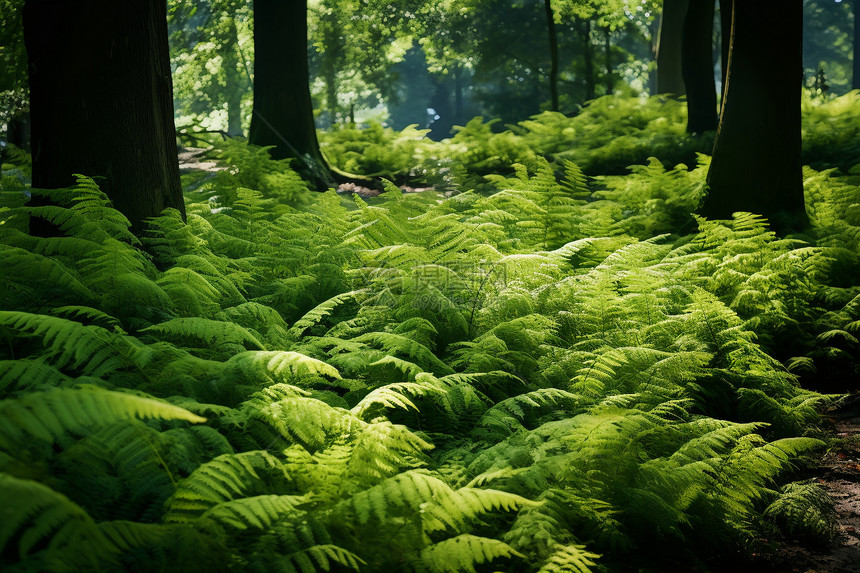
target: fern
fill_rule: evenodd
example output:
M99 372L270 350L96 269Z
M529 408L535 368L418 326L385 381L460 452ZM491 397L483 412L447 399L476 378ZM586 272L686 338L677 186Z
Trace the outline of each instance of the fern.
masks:
M833 538L837 522L831 499L819 485L811 482L792 482L780 488L779 495L764 511L765 517L782 524L786 532L792 535L807 536L826 542Z
M16 444L21 444L32 438L52 442L67 432L79 432L89 426L136 418L153 418L183 420L194 423L200 423L206 420L181 408L162 402L129 394L109 391L94 387L85 387L77 389L59 389L42 392L34 392L20 398L0 401L0 409L3 415L0 424L0 439L4 448L14 449Z
M252 451L235 454L228 454L220 456L200 466L180 484L173 496L168 500L165 521L169 523L187 523L199 518L214 507L229 501L246 498L255 491L264 491L279 486L286 487L291 480L280 460L266 451Z
M474 573L478 570L474 567L501 558L525 557L501 541L464 534L437 543L422 550L419 557L416 569L435 573L455 573L464 571Z
M593 560L598 559L600 555L585 550L585 546L579 545L567 545L556 548L553 553L544 565L540 568L539 573L589 573L596 564Z
M102 531L83 509L47 486L28 480L16 478L7 474L0 474L0 491L4 491L4 518L0 527L0 551L6 551L10 542L15 544L14 550L21 560L44 544L48 562L60 561L63 557L75 555L80 565L87 567L97 567L99 562L121 550Z

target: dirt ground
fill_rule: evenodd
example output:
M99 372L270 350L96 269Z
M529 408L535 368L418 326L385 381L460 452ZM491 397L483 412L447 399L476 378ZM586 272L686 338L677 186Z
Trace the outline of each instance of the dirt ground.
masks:
M838 522L838 530L833 541L828 547L812 548L796 540L791 540L776 547L773 551L761 554L756 561L760 564L762 573L860 573L860 394L855 394L826 415L836 439L812 476L828 493L834 501Z

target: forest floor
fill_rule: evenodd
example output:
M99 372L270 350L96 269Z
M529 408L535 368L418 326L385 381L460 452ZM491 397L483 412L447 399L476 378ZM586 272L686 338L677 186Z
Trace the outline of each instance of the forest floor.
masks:
M776 546L772 550L759 553L756 557L756 564L761 566L760 570L775 573L860 573L860 394L854 394L833 410L825 413L834 433L832 445L810 477L820 484L828 492L834 503L838 525L835 538L830 545L816 548L810 546L802 540L789 540Z
M860 573L860 393L856 393L841 401L837 407L825 413L832 435L831 447L823 457L819 465L806 475L821 485L833 499L837 521L837 531L830 545L815 547L809 545L808 540L790 539L769 544L764 540L764 549L755 554L750 571L758 573ZM204 156L209 148L179 148L180 172L201 171L212 173L224 168ZM337 193L345 195L354 194L366 199L372 199L380 194L379 190L350 183L340 184ZM428 191L434 188L400 186L404 193Z

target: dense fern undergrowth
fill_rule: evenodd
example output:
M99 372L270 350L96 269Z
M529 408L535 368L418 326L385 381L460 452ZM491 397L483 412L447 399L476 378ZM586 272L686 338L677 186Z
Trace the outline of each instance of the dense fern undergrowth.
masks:
M689 216L702 196L707 156L686 168L659 156L618 175L564 147L564 123L536 117L528 135L494 134L475 122L446 144L461 150L434 169L459 193L402 193L392 185L372 201L310 191L285 164L268 160L264 151L230 143L219 152L228 170L185 175L188 224L168 210L138 237L91 180L82 176L71 190L26 190L26 159L3 168L0 243L3 270L0 327L0 564L5 571L155 570L328 571L535 571L718 570L785 534L823 544L833 533L833 514L824 492L803 474L824 447L818 410L858 379L860 213L855 175L807 168L805 187L813 227L804 235L777 238L759 215L739 213L730 221L709 221ZM351 144L396 138L422 160L420 133L388 134L380 128ZM32 215L48 219L60 229L58 236L36 238L26 232ZM531 152L512 167L491 141L497 137ZM675 123L654 117L643 138L674 137ZM630 160L610 144L590 153L612 163ZM592 109L631 106L629 100L606 98ZM28 195L48 195L50 206L28 206ZM378 169L391 172L392 159L381 157ZM857 114L854 101L833 103ZM589 165L588 178L574 160Z

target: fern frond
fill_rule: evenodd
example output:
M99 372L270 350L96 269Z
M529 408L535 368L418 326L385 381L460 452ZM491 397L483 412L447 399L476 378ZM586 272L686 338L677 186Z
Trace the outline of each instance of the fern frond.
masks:
M329 315L340 305L354 298L363 291L359 290L355 290L339 294L321 303L306 313L292 325L291 332L296 336L300 336L309 328L313 326Z
M226 362L226 366L241 372L251 380L255 377L267 380L271 383L291 383L307 375L324 376L340 380L340 374L336 368L320 360L315 359L300 353L291 351L247 351L235 355Z
M306 500L305 496L283 495L260 495L251 497L245 497L222 502L206 511L199 519L204 521L208 521L237 530L243 530L251 528L263 530L271 527L280 520L299 519L304 512L299 508Z
M141 333L149 333L179 340L195 340L214 348L223 347L230 350L243 347L247 345L253 346L261 350L265 350L264 345L246 329L234 323L196 317L176 318L140 330Z
M95 293L81 282L80 277L74 275L62 264L53 258L48 257L19 248L0 245L0 265L4 269L3 282L7 283L41 284L46 290L60 288L68 290L74 296L87 301L95 301Z
M85 326L77 322L52 316L11 311L0 311L0 325L41 338L42 345L47 349L48 355L59 368L69 367L80 370L98 378L123 367L137 366L133 358L136 350L129 339L118 335L98 326Z
M390 354L400 354L409 357L412 361L430 371L442 374L453 374L453 369L442 361L427 347L419 342L398 334L383 332L371 332L360 336L354 339L355 342L365 343L381 347L386 352Z
M832 500L825 490L818 484L811 482L793 482L782 487L777 498L764 510L764 516L781 525L788 534L804 536L828 542L835 535L837 526L837 519Z
M467 534L464 534L438 542L423 549L418 558L418 569L432 573L460 573L465 572L476 573L476 566L493 561L500 558L526 557L503 542L498 540Z
M187 478L180 483L172 497L167 501L167 509L164 520L168 523L187 523L196 519L214 507L229 501L245 498L256 491L264 491L268 485L272 490L290 483L291 479L284 468L282 462L268 452L260 450L219 456L195 469Z
M559 545L554 549L552 554L537 573L592 573L592 568L596 566L595 560L600 558L601 555L588 551L584 545Z
M77 433L90 426L98 426L136 418L153 418L169 420L182 420L194 423L201 423L207 420L179 407L152 399L124 393L108 391L95 387L84 387L75 389L58 389L41 392L33 392L19 398L3 400L0 404L0 444L10 451L32 438L53 442L68 432Z
M39 360L18 359L20 360L6 360L0 361L0 396L5 396L12 392L24 390L37 389L44 387L56 387L68 383L71 379L57 369Z
M40 483L15 477L0 472L0 490L4 499L3 518L0 522L0 551L8 551L8 543L17 541L17 554L21 560L38 546L46 545L49 559L63 560L64 554L78 554L78 558L94 569L106 557L117 550L84 509L71 501L67 497Z

